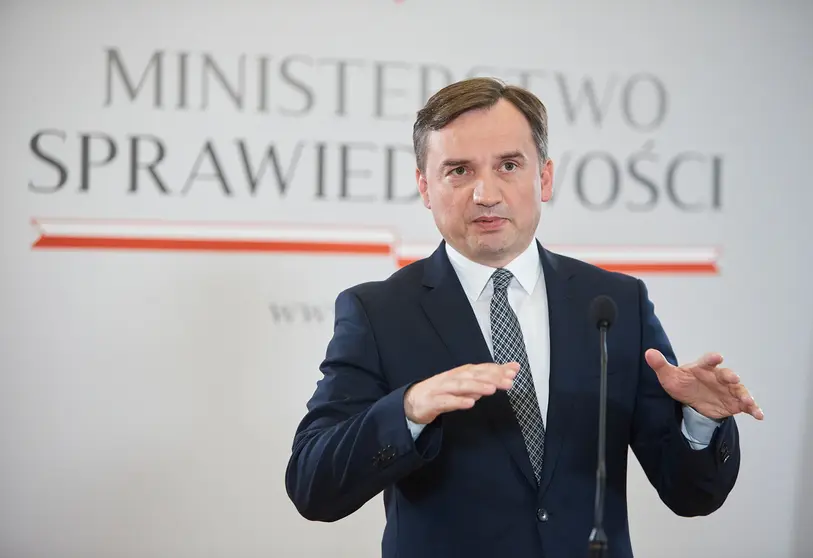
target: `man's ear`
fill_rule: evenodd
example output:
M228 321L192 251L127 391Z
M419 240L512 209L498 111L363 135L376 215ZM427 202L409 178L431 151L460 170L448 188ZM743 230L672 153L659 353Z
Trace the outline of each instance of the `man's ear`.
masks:
M421 173L420 169L416 168L415 174L416 178L417 186L425 207L431 210L431 205L429 197L428 188L428 184L425 176Z
M547 159L541 170L541 198L543 202L547 202L552 198L553 190L554 165L552 159Z

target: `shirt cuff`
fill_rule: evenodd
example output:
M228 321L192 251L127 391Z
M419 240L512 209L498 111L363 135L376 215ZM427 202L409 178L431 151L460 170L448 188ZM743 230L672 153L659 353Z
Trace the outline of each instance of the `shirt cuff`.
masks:
M418 437L425 427L425 424L418 424L413 422L407 417L407 425L409 429L412 436L413 441L417 440Z
M696 450L701 450L706 448L710 442L716 429L718 428L722 421L709 418L702 415L689 406L683 405L683 420L681 429L684 436L692 448Z

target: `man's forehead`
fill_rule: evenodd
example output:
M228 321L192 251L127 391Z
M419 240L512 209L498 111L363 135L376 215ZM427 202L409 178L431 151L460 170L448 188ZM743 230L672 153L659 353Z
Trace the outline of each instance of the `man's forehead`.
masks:
M530 129L490 128L474 128L466 130L448 127L443 129L430 132L427 138L428 158L435 159L458 158L463 159L489 157L495 157L508 152L519 152L528 157L529 151L533 149L533 140Z

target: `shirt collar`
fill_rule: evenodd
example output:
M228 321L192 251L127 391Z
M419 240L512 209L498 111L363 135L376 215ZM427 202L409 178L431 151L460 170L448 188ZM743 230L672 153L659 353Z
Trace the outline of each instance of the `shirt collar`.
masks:
M446 242L445 246L448 257L457 274L463 288L469 300L473 302L479 298L487 287L496 268L484 265L468 259ZM504 268L511 272L519 284L528 294L532 294L542 270L540 258L535 241L532 241L526 249L508 264Z

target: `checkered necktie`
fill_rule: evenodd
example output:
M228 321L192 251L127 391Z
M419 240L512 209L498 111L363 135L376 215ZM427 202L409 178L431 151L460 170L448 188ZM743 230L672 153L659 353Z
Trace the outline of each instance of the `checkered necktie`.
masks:
M545 429L535 390L522 333L519 322L509 303L507 296L507 289L513 277L510 271L503 269L497 269L492 276L494 293L491 301L490 310L491 332L495 362L502 364L513 361L520 364L520 369L508 394L512 406L522 431L528 453L537 481L539 483L544 450Z

